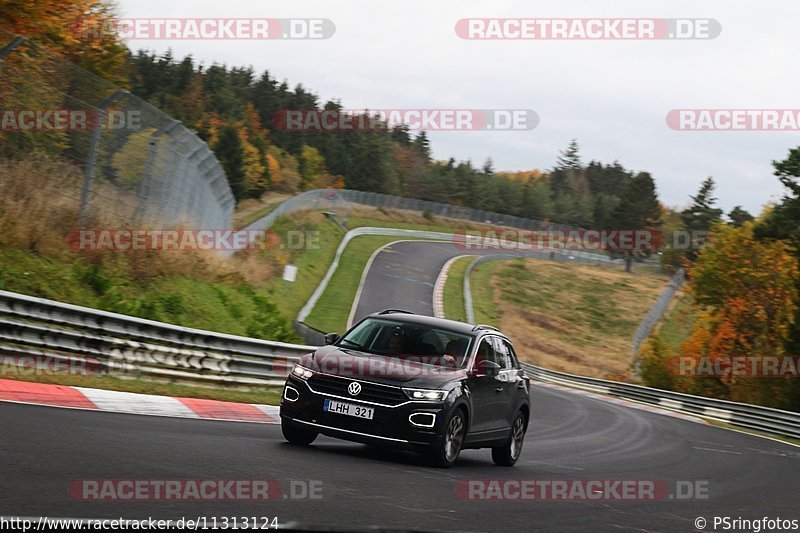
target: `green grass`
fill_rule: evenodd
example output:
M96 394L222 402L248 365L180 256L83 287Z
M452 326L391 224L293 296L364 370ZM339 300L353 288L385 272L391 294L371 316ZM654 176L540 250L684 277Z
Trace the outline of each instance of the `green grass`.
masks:
M773 439L798 446L800 446L800 440L778 435L775 435L768 433L741 427L716 420L708 419L704 419L710 424L719 427L739 431L761 437Z
M465 270L475 257L470 256L458 259L452 263L445 285L443 298L445 315L448 318L461 321L466 321L465 303L464 299L463 288Z
M613 378L626 373L630 365L630 342L638 323L664 288L669 278L663 275L642 272L626 273L618 267L592 266L532 259L493 260L478 265L473 271L470 280L476 322L499 327L516 342L523 359L543 366L584 375ZM458 305L454 299L446 308Z
M677 353L682 343L687 339L691 332L694 323L697 317L698 310L694 304L692 297L689 293L683 291L678 293L675 303L668 311L665 317L658 328L657 333L671 354Z
M499 327L500 323L499 317L494 298L494 291L491 281L493 276L498 268L505 262L501 260L483 262L479 264L474 268L470 277L470 281L473 304L473 309L476 323L489 325Z
M247 214L239 219L236 224L237 228L243 228L249 225L266 216L276 209L280 204L282 202L276 202L270 205L269 205Z
M249 388L218 386L194 386L160 381L137 379L128 379L109 376L85 376L61 374L33 375L5 371L0 374L1 379L21 380L28 382L44 383L137 393L178 397L209 399L232 402L266 404L276 405L280 402L281 387L271 387Z
M451 233L458 230L463 230L468 223L459 224L456 220L449 224L445 224L433 222L429 223L421 223L386 220L357 216L352 216L347 218L347 224L349 228L362 227L379 227L405 229L428 231Z
M500 285L503 290L503 300L517 306L532 308L552 316L564 316L566 310L571 321L579 322L590 332L601 332L611 337L631 337L643 315L627 312L621 303L635 299L642 286L637 279L649 280L651 289L657 291L667 281L667 277L637 273L609 278L598 276L576 276L578 269L571 264L534 262L528 263L520 259L506 264L502 271ZM576 344L587 347L598 340L595 334L573 336ZM591 267L599 273L603 267Z
M392 236L358 236L349 242L341 258L340 262L325 291L306 320L308 325L324 332L344 332L354 299L365 267L370 257L377 249L386 244L399 240L416 240L411 238Z
M23 250L0 248L0 289L26 294L173 324L233 334L293 342L299 340L290 323L281 317L278 310L266 297L241 280L216 279L212 276L188 273L183 275L174 272L161 274L153 273L143 280L134 273L136 266L128 263L129 257L117 256L108 264L99 266L86 258L76 255L56 259Z
M308 225L307 231L319 231L318 245L301 251L291 259L291 263L298 267L296 282L288 282L277 276L266 282L264 289L286 319L293 321L324 276L335 256L336 251L345 232L334 223L326 219L320 223ZM283 218L277 221L274 228L280 232L286 229L292 229L292 224L287 220Z

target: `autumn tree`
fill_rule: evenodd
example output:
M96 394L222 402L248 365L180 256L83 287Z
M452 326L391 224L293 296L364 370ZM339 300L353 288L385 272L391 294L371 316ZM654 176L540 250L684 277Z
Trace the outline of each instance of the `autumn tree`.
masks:
M300 160L300 173L301 177L300 186L300 190L307 190L313 188L320 178L324 176L327 172L324 159L320 152L316 148L306 145L304 145L301 151Z
M716 358L780 356L785 353L785 344L789 338L798 301L798 262L784 241L762 241L755 238L752 223L746 223L739 228L719 223L712 227L711 239L700 252L691 270L691 289L695 302L705 311L705 318L695 324L693 333L681 349L682 356ZM718 379L727 391L727 397L736 400L778 406L787 404L790 384L776 378L768 379L724 377Z
M795 258L800 259L800 147L790 150L787 158L782 161L774 161L775 174L785 187L785 192L781 201L766 213L764 217L756 222L755 235L764 240L781 240L787 244ZM800 354L800 308L795 316L795 322L787 344L787 350L794 355ZM796 288L800 291L800 280ZM800 385L797 392L800 397Z

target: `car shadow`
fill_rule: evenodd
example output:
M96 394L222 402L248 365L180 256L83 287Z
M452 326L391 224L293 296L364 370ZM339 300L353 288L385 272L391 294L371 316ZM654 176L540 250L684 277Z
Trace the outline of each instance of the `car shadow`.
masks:
M339 456L355 458L406 466L412 466L424 468L436 468L428 458L421 454L411 451L380 446L356 443L340 442L333 440L323 439L306 447L298 446L285 442L279 444L283 450L294 450L306 454L323 454L331 456ZM464 450L453 468L466 467L479 467L483 466L494 467L490 457L482 458L473 455L476 450Z

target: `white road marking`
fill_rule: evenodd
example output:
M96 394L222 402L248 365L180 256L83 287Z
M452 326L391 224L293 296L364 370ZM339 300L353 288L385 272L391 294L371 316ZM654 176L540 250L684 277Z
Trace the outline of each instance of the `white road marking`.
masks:
M87 388L75 387L101 410L122 413L167 416L189 418L201 418L195 412L175 398L171 397Z

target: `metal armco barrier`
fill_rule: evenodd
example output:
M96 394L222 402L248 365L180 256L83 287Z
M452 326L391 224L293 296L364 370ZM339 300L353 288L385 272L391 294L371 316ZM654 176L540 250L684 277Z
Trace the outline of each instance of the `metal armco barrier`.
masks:
M262 340L178 326L4 291L0 291L0 355L19 357L50 357L57 361L83 360L100 373L151 376L170 380L245 385L265 385L282 383L298 356L313 351L315 347Z
M281 385L297 357L315 350L315 346L299 345L255 339L172 325L4 291L0 291L0 355L22 357L51 357L56 360L86 362L87 367L100 373L138 375L183 381L245 385ZM721 421L737 426L800 439L800 413L690 395L624 383L579 376L523 363L523 367L533 379L641 402L684 413Z
M522 363L524 370L533 378L539 381L562 385L610 396L637 401L682 413L720 421L735 426L766 432L771 434L800 439L800 413L686 394L619 382L586 377L546 369L525 363Z

